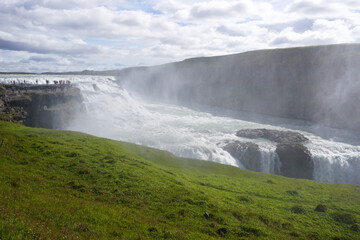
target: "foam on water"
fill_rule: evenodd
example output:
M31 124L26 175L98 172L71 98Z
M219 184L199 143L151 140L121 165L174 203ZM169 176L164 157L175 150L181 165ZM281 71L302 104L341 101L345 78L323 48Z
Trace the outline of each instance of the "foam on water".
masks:
M316 181L325 182L348 183L360 184L360 146L354 146L342 143L330 141L327 141L316 136L309 136L310 142L306 145L310 151L312 155L312 159L314 163L314 178Z
M259 145L262 157L261 170L267 173L279 173L280 163L275 151L276 147L273 143L262 139L252 140L239 138L234 135L237 130L248 128L263 128L287 130L284 126L280 127L225 117L216 116L206 112L197 111L184 107L166 104L154 103L148 103L134 97L128 92L117 84L116 79L112 77L94 76L14 75L0 75L0 82L10 83L12 81L34 83L37 79L40 84L45 84L46 80L52 81L57 80L69 80L82 90L86 112L78 115L72 124L67 127L68 130L80 131L98 136L140 144L169 151L179 156L219 162L244 168L241 164L222 148L227 142L237 140L251 141ZM306 145L311 152L314 165L314 180L324 182L351 183L360 184L360 146L352 145L324 139L308 132L302 127L300 132L308 137L309 141Z

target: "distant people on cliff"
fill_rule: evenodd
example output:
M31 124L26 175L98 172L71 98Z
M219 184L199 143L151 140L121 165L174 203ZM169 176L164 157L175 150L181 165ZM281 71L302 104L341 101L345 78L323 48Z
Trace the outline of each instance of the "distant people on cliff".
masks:
M59 84L62 85L66 85L67 83L67 85L71 84L71 81L67 80L59 80Z
M67 80L66 81L67 88L68 90L71 86L71 81Z

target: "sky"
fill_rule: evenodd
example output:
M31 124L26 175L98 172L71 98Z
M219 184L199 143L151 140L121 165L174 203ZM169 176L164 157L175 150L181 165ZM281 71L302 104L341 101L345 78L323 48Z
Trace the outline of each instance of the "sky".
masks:
M0 71L44 72L49 71L58 72L67 71L120 69L135 66L148 66L172 62L194 57L223 55L261 49L267 49L302 46L360 42L360 1L356 0L206 0L199 1L179 0L161 0L157 1L127 0L0 0Z

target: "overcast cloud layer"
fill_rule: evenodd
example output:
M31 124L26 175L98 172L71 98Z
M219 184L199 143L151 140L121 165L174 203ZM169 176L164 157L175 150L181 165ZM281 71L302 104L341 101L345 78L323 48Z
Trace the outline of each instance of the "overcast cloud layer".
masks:
M132 66L157 64L176 61L192 57L221 55L259 49L327 44L360 42L360 1L354 0L297 0L293 1L279 0L206 0L200 1L178 0L141 1L115 0L0 0L0 71L28 71L32 72L55 71L67 71L89 69L99 70L116 69Z

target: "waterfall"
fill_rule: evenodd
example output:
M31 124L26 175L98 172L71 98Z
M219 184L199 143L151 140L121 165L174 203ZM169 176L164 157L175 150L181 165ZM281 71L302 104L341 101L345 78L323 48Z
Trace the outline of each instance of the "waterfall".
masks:
M310 151L312 155L312 159L314 164L314 180L321 182L351 183L356 184L360 184L360 146L354 146L337 142L328 141L312 135L311 139L311 143L307 144L307 146Z
M261 172L268 173L276 174L280 174L280 171L281 163L277 154L274 147L270 148L268 148L260 147L261 155Z
M225 144L234 141L252 141L258 145L261 153L261 159L260 168L262 172L279 174L281 165L275 150L277 146L267 140L258 139L252 140L240 138L234 135L239 129L262 128L298 131L306 136L310 140L305 144L311 153L314 166L314 180L321 182L350 183L360 184L360 148L358 139L354 145L337 141L337 138L325 139L315 134L310 131L313 126L296 126L283 124L279 126L241 120L237 118L222 116L215 111L211 113L192 109L182 106L146 101L140 98L119 85L114 77L96 76L19 75L0 75L0 82L21 81L25 80L29 83L51 81L65 79L69 80L80 89L84 99L85 112L79 114L75 119L66 129L84 132L92 135L144 145L168 151L179 156L217 162L244 168L243 164L231 156L227 151L222 149ZM344 138L348 133L340 135Z

